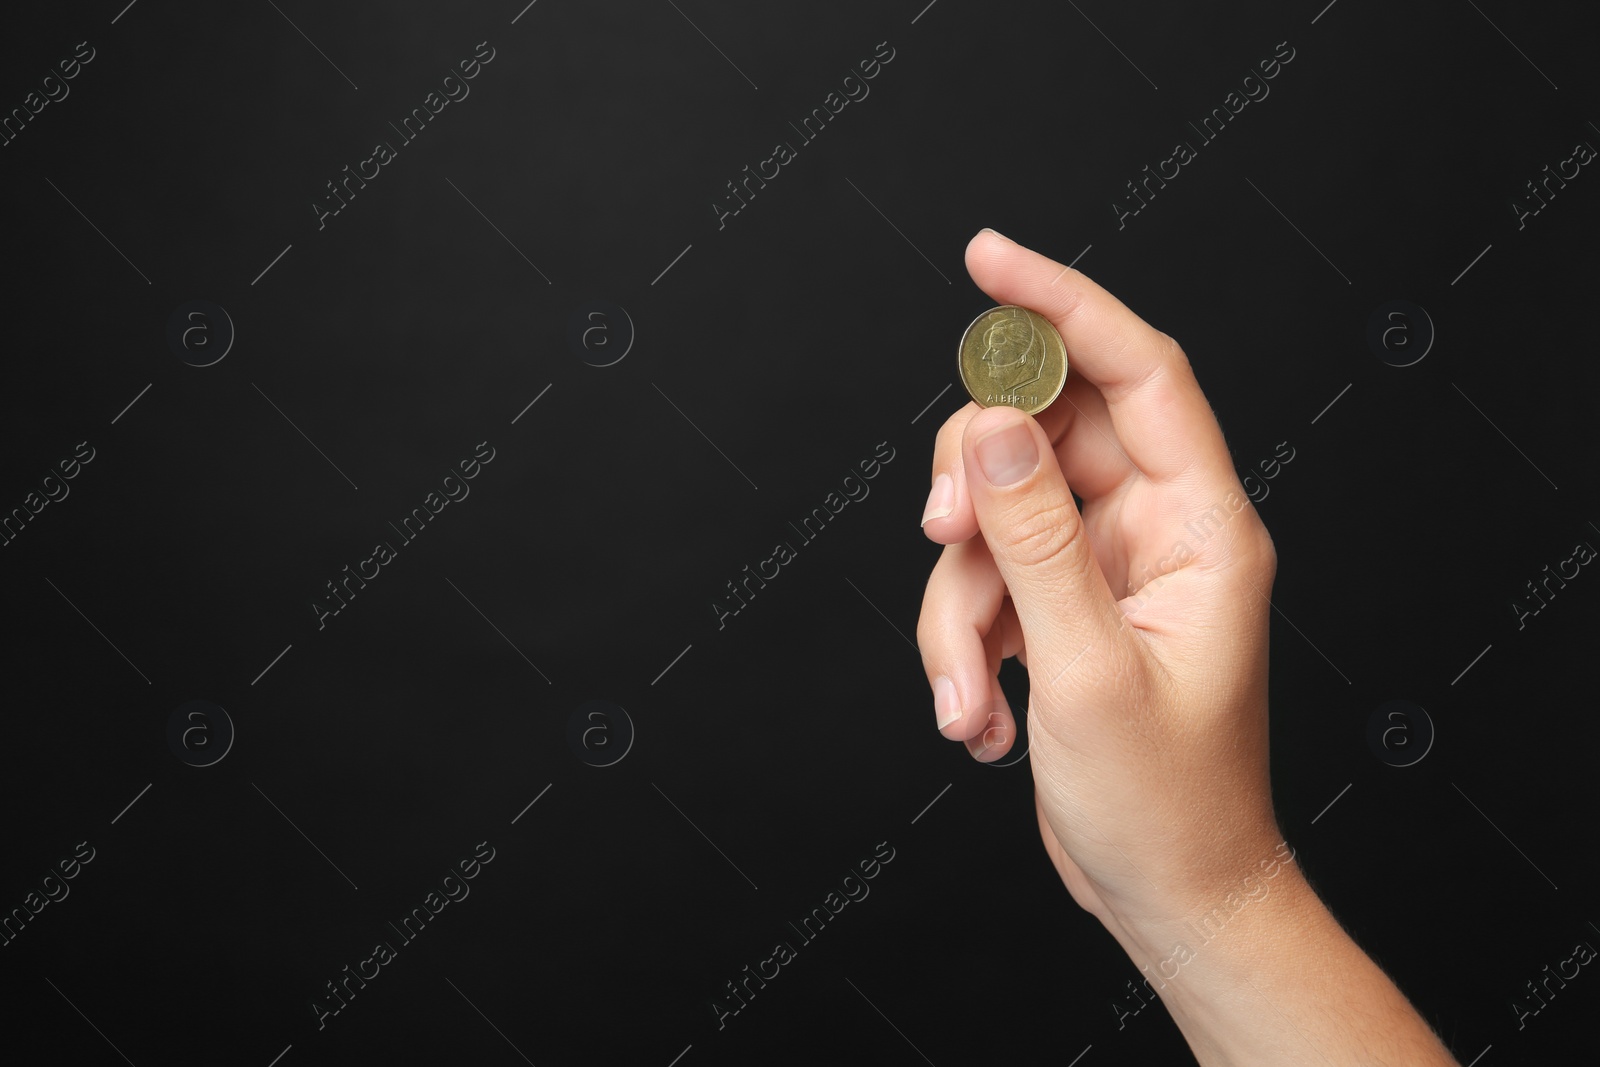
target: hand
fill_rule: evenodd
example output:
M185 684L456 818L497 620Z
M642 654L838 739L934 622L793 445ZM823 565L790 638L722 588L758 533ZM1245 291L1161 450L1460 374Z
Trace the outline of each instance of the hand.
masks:
M1017 735L1013 716L995 678L1001 658L1014 656L1029 670L1029 750L1043 844L1075 900L1108 924L1226 895L1280 843L1270 801L1267 736L1267 642L1275 549L1234 470L1223 435L1180 347L1086 277L988 230L967 246L966 263L973 280L998 303L1018 304L1046 315L1065 340L1070 371L1062 395L1035 419L1013 408L965 406L938 432L926 535L946 545L927 585L917 636L942 732L986 762L1005 756Z
M1099 918L1144 973L1203 1065L1363 1064L1384 1061L1443 1067L1457 1062L1403 996L1317 899L1278 833L1268 781L1267 649L1275 550L1235 473L1220 429L1180 347L1083 275L986 230L970 242L965 258L974 281L997 302L1022 305L1048 316L1066 341L1070 372L1062 395L1036 419L1010 407L963 407L939 431L925 532L946 546L929 580L917 632L941 730L982 760L1000 759L1015 741L1015 721L995 678L1001 659L1013 655L1029 670L1029 748L1038 824L1047 851L1074 900Z

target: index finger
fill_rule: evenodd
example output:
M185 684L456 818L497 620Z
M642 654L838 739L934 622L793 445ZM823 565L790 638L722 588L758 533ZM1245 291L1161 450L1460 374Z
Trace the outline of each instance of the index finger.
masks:
M1147 477L1158 482L1200 481L1210 489L1230 486L1237 478L1220 428L1182 350L1172 338L1154 328L1083 273L1022 246L992 230L982 230L968 243L965 265L976 284L999 303L1020 305L1045 315L1059 330L1068 353L1069 370L1094 384L1105 398L1115 434L1130 461Z

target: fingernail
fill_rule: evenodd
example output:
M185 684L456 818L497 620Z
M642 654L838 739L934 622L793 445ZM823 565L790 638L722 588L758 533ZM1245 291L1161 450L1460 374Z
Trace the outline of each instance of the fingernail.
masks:
M988 232L1004 240L1010 240L1010 239L993 228L985 227L982 232Z
M975 451L978 463L988 481L994 486L1008 486L1024 478L1038 466L1039 456L1033 434L1025 423L1019 421L986 434L976 442Z
M935 679L933 686L936 714L936 727L941 731L961 718L962 712L954 683L947 676L941 675Z
M980 762L989 762L983 758L993 749L998 747L1006 741L1006 734L1004 728L999 726L989 726L979 738L970 740L967 743L970 755ZM996 717L991 714L991 722Z
M928 521L948 516L954 510L954 487L953 480L947 473L941 472L935 477L920 525L925 526Z

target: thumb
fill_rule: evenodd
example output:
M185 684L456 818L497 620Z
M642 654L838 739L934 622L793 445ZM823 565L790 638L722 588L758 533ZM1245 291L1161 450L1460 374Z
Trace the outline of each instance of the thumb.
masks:
M969 419L962 437L963 463L977 523L1013 601L1025 640L1031 675L1051 680L1092 647L1106 648L1123 624L1121 611L1093 554L1083 522L1047 436L1034 418L1011 406L985 408Z

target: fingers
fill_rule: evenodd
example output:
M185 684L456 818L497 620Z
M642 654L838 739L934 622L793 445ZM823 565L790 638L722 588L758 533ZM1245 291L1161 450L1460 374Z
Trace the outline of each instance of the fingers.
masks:
M1232 462L1217 421L1195 379L1187 358L1173 339L1155 329L1085 275L985 229L973 238L966 249L966 264L975 283L998 302L1024 306L1045 315L1060 331L1068 352L1069 375L1081 375L1104 396L1117 439L1135 466L1154 482L1184 482L1211 496L1237 482Z
M1063 472L1076 494L1088 500L1108 495L1129 479L1140 475L1115 439L1103 396L1085 378L1069 376L1060 397L1035 417L1055 447ZM921 524L925 534L936 543L951 544L970 539L978 530L965 480L961 441L965 425L982 407L970 402L950 416L937 434L934 452L932 486Z
M992 762L1006 756L1010 751L1018 733L1014 712L999 682L998 673L1003 659L1013 656L1023 659L1022 633L1012 600L1007 596L1002 599L1000 609L984 640L989 680L988 701L965 716L973 721L973 735L964 741L969 754L981 762Z
M981 762L992 762L1005 756L1010 750L1017 735L1015 716L1001 688L997 676L990 679L990 691L988 699L977 714L970 715L976 725L981 720L981 728L965 741L965 746L971 756Z
M981 538L947 546L930 575L917 628L917 640L934 698L936 726L947 739L964 741L974 757L987 762L1005 756L1017 733L1014 717L997 679L1001 660L1022 651L1022 632L998 570Z
M979 411L966 423L962 439L963 461L976 519L994 566L1011 597L1030 658L1030 675L1037 677L1062 669L1087 647L1109 648L1121 628L1122 614L1091 549L1084 525L1048 439L1036 420L1015 408L1000 406Z
M921 526L930 539L940 543L952 544L969 539L978 531L965 484L960 442L965 423L982 408L975 402L970 401L948 418L936 435L932 483ZM1064 404L1059 409L1054 404L1039 415L1042 426L1057 439L1064 433L1070 420L1071 409Z

